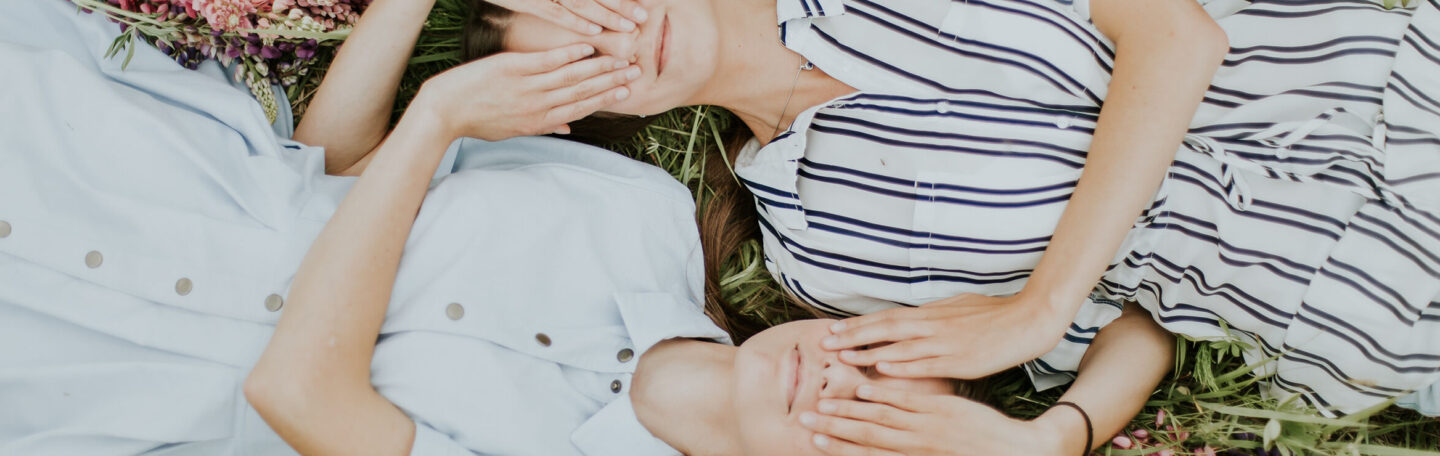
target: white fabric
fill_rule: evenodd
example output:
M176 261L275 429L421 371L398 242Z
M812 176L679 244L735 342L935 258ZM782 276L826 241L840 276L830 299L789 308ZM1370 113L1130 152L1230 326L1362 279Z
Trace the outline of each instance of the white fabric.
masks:
M1282 397L1296 395L1328 414L1346 414L1415 391L1431 391L1440 374L1440 100L1440 2L1429 0L1393 10L1371 0L1303 0L1276 2L1201 1L1229 36L1231 46L1153 203L1141 214L1091 298L1084 301L1058 347L1025 366L1039 389L1068 381L1094 334L1120 312L1114 301L1136 301L1169 331L1199 339L1232 339L1247 343L1246 361L1277 360L1261 367L1269 392ZM768 268L794 297L841 316L925 303L963 293L1006 295L1020 291L1044 252L1084 166L1114 64L1114 46L1090 21L1089 2L1061 0L781 0L776 9L781 41L857 92L802 111L788 130L762 148L754 141L740 152L735 171L757 198Z
M285 297L299 261L354 179L322 175L323 151L276 137L254 101L225 82L218 71L189 72L142 43L125 72L117 59L100 58L118 27L59 0L0 2L0 172L0 217L12 230L0 240L0 338L0 454L270 454L290 452L245 401L238 388L284 312L267 310L267 297ZM662 170L595 148L546 138L493 143L464 139L451 147L408 241L372 365L372 384L416 421L415 453L544 454L675 454L640 426L628 402L629 382L638 359L653 343L675 336L730 341L702 312L702 265L689 192ZM446 316L452 302L464 307L463 318ZM192 287L182 295L176 285L183 277ZM626 362L616 356L624 348L635 352Z

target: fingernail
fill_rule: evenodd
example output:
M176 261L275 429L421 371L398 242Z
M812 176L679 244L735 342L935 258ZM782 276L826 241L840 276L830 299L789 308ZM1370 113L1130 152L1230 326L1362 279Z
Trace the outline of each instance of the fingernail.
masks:
M876 367L878 370L885 371L891 370L892 366L890 362L877 362Z
M817 410L822 413L828 414L832 414L838 410L838 406L836 403L829 401L821 401L817 406Z
M644 8L640 7L636 7L633 16L636 21L644 23L648 18L648 12Z
M868 399L873 393L873 387L869 385L862 385L856 389L856 393L857 397L864 399Z
M816 434L812 440L815 446L819 448L827 448L830 443L830 439L826 436L821 434Z
M616 92L615 96L617 100L623 100L627 98L630 94L629 88L624 87L620 87Z
M641 75L641 71L637 66L636 68L632 68L626 71L625 75L627 79L632 80L639 78Z
M831 349L836 348L835 346L839 344L839 339L835 336L827 336L822 339L821 344L824 348Z
M612 69L617 70L624 68L629 66L629 62L622 60L616 59L612 64Z
M839 356L841 360L847 362L851 362L855 361L856 352L850 350L845 350L840 352Z
M622 31L632 31L636 28L636 24L629 20L621 20L621 27Z
M603 31L602 27L596 24L590 24L587 28L587 32L591 35L599 34Z
M588 45L584 45L582 48L582 55L583 55L587 56L592 54L596 51L595 50L592 46Z
M812 426L817 422L817 417L814 413L808 412L804 412L800 417L801 423L806 426Z
M844 331L847 325L843 322L836 322L830 326L830 330L836 333Z

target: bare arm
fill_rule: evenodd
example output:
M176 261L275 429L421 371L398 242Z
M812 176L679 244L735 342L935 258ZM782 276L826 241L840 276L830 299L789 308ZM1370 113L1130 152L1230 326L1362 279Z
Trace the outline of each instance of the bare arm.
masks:
M841 350L882 342L897 342L874 349L841 352L841 359L852 365L875 365L879 371L892 376L978 378L1039 357L1056 346L1141 212L1152 201L1210 81L1228 49L1224 33L1193 0L1093 0L1092 9L1097 26L1117 44L1115 67L1085 167L1048 247L1021 293L998 297L966 294L936 301L917 308L894 309L849 319L837 326L835 339L825 343L826 349Z
M355 165L374 150L386 136L397 90L408 60L434 0L375 0L368 8L340 50L296 130L294 139L305 144L324 147L326 151L326 172L332 174L359 175Z
M1175 337L1158 326L1147 311L1131 304L1126 306L1122 316L1105 327L1096 335L1079 366L1077 378L1060 400L1075 403L1085 410L1093 421L1092 445L1101 445L1124 428L1136 415L1173 364ZM1039 434L1053 436L1060 441L1054 443L1060 454L1072 454L1084 445L1086 431L1083 419L1074 409L1052 408L1033 421L1047 431Z
M1094 24L1117 45L1114 70L1083 173L1046 251L1023 291L1054 307L1055 327L1063 328L1078 311L1081 298L1089 294L1109 264L1141 211L1151 203L1209 84L1229 47L1227 37L1214 21L1192 0L1093 0L1092 5Z
M401 254L429 182L446 148L456 137L469 136L495 140L553 129L616 102L627 94L625 71L612 57L577 60L595 53L589 45L574 45L542 53L498 55L452 69L428 81L392 134L380 145L362 174L304 258L274 335L244 384L245 395L266 422L291 446L306 455L405 454L413 445L414 427L407 416L374 390L370 382L370 366L376 342L389 302Z

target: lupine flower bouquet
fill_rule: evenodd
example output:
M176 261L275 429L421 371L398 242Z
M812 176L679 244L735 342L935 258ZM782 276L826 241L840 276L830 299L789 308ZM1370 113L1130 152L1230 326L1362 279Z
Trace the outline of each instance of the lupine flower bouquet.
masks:
M122 33L110 47L108 56L126 55L122 65L128 64L137 40L153 45L187 68L194 69L207 60L215 60L232 69L234 79L245 84L259 101L269 120L274 121L279 108L271 86L277 84L288 90L293 99L299 82L309 75L319 53L338 45L349 33L370 0L69 0L83 11L100 13L121 24Z

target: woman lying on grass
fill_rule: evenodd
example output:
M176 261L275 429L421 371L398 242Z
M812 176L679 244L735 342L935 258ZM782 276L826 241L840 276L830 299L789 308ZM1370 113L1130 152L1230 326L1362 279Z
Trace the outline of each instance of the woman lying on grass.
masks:
M978 378L1022 362L1042 389L1074 369L1092 333L1120 312L1110 301L1137 302L1168 330L1194 338L1237 340L1275 398L1297 398L1327 415L1351 413L1394 399L1431 414L1440 413L1440 104L1439 11L1432 0L1390 10L1381 1L993 0L653 0L648 20L636 32L575 35L530 16L478 2L466 38L466 59L584 42L642 67L630 98L570 127L575 137L592 141L624 136L649 115L686 105L709 104L728 108L745 124L727 158L753 200L770 271L798 302L836 316L864 315L835 325L825 343L846 362L895 376ZM834 454L903 449L912 442L896 433L918 419L893 408L839 410L813 421L817 445ZM1075 398L1093 416L1112 405Z
M830 403L853 404L856 397L935 415L927 422L966 442L934 453L1035 454L1079 451L1080 434L1035 431L1077 427L1077 414L1021 423L956 396L956 381L889 377L842 362L819 346L831 321L813 320L775 326L733 347L728 317L702 294L702 263L691 196L662 170L598 149L544 137L497 143L459 141L449 167L447 148L459 136L495 139L553 129L626 97L627 64L584 45L483 59L431 79L389 135L376 135L359 163L275 135L252 99L228 85L214 66L188 71L153 48L138 47L126 70L102 54L119 30L100 16L79 14L67 2L0 2L1 73L8 107L36 114L0 122L0 292L0 346L25 348L0 350L0 454L24 454L405 454L643 455L648 454L817 454L799 418ZM393 98L394 84L429 5L409 0L377 0L345 48L300 129L302 139L325 145L369 133ZM1168 364L1167 338L1138 311L1098 335L1087 361L1117 384L1153 384ZM325 167L361 174L358 178L324 175ZM333 130L314 128L326 119L346 125Z

